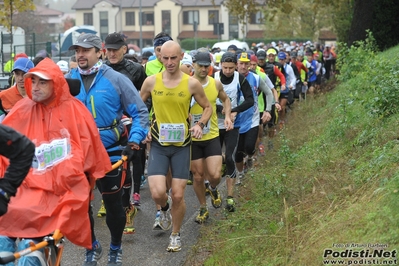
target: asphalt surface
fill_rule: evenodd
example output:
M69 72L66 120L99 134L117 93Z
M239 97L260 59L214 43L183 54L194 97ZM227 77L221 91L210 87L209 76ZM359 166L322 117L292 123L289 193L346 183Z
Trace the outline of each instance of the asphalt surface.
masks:
M123 260L123 265L132 265L155 266L159 265L168 266L175 266L184 265L190 249L196 244L200 229L202 225L197 224L194 220L197 214L199 208L199 204L192 186L188 185L185 192L186 211L181 230L182 251L170 253L166 251L169 241L169 236L172 230L166 231L157 231L152 229L155 217L156 211L155 205L151 197L147 183L141 189L141 205L138 213L135 218L135 224L136 234L124 235L122 240ZM95 221L95 233L103 248L103 254L98 264L100 266L107 265L107 257L110 241L110 234L105 222L105 218L94 217ZM66 240L61 265L83 265L84 257L85 252L84 248L76 246ZM101 201L101 197L96 189L95 198L92 203L96 217ZM210 203L210 198L208 195L207 200L210 213L210 220L216 214L223 211L223 207L215 210ZM224 194L221 188L222 200Z

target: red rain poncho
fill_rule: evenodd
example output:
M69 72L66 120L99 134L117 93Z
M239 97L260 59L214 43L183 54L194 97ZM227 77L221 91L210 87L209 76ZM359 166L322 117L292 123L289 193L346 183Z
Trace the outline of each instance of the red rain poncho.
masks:
M50 234L56 229L60 229L61 233L74 244L90 248L92 245L90 223L88 213L92 189L96 178L102 178L111 168L110 160L100 139L98 130L90 113L84 105L70 94L68 85L59 68L52 60L46 58L29 72L41 71L52 77L56 98L48 106L32 101L32 82L30 78L25 79L25 86L28 97L20 100L2 122L15 129L33 141L36 147L36 153L32 168L18 190L16 196L11 198L7 214L0 218L0 235L29 238L40 237ZM0 156L0 176L3 176L8 163L6 158Z

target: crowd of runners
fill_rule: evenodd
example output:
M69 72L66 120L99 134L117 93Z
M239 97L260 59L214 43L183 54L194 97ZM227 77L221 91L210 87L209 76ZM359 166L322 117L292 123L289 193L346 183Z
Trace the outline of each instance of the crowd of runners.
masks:
M273 147L273 136L286 125L286 111L300 101L306 99L306 94L319 89L322 81L330 79L335 70L335 47L313 43L283 42L253 45L251 51L240 50L233 44L226 50L201 48L186 53L168 34L161 32L153 40L155 55L143 54L140 58L129 53L125 37L119 33L110 33L103 41L94 34L82 34L69 49L76 53L68 60L55 63L44 55L31 60L24 54L18 54L11 66L11 88L0 92L0 122L17 130L32 140L36 147L33 157L33 168L24 181L5 174L10 161L1 159L0 172L5 178L0 181L0 205L3 217L0 218L0 251L11 253L16 250L16 240L26 238L36 241L55 229L60 229L74 243L86 248L83 266L96 265L103 252L102 244L96 239L93 216L104 217L110 233L108 265L122 265L122 235L135 233L134 219L143 200L154 200L154 230L171 230L167 251L174 252L180 251L182 246L180 231L186 208L184 197L187 184L192 184L200 206L194 222L205 224L210 214L206 199L209 194L213 208L223 207L226 212L237 212L235 187L240 185L247 171ZM32 231L28 224L17 225L12 222L21 208L46 226ZM57 213L57 217L38 211L38 203L26 197L31 194L42 195L41 205L51 200L49 212ZM89 203L93 189L98 189L102 196L102 207L94 211ZM71 215L82 215L79 232L86 232L77 234L76 227L61 217L69 211ZM140 189L147 182L153 199L141 199ZM110 165L120 159L123 154L128 157L123 167L110 171ZM68 195L82 194L72 212ZM227 193L221 193L218 187L223 177L226 181ZM50 186L44 181L34 183L40 176L45 177ZM27 258L35 265L35 255ZM71 157L76 163L71 167ZM71 170L60 173L66 167ZM66 180L74 181L60 181L61 176ZM70 182L77 182L75 188ZM22 208L17 202L24 202Z

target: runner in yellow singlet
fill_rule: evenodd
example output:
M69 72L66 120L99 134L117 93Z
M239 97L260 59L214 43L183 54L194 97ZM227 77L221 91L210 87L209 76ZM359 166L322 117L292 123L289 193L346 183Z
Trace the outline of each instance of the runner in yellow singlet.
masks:
M148 181L151 193L155 203L161 206L160 226L165 230L169 230L172 225L171 219L173 215L173 227L167 251L175 252L181 250L180 230L186 207L184 199L184 193L189 175L190 161L191 138L202 139L202 131L212 114L212 108L199 81L180 71L180 62L184 56L179 43L172 41L167 41L161 47L161 59L165 67L165 71L149 77L144 81L141 91L141 97L145 102L151 95L152 99L153 113L151 121L151 130L147 137L147 142L151 141L151 146L148 165ZM203 115L194 126L190 127L189 120L189 110L192 96L203 109ZM170 166L172 174L171 197L166 194L166 176Z
M216 111L216 101L218 97L223 105L225 112L225 124L226 130L230 130L234 127L230 117L231 109L231 103L229 98L223 89L221 82L208 76L209 68L211 64L211 54L208 52L199 52L193 57L194 67L194 78L198 80L202 85L206 95L211 104L213 111L211 119L205 126L203 130L203 135L202 139L193 139L191 157L191 168L194 178L193 186L200 204L199 212L195 220L198 223L204 223L209 216L209 212L206 203L204 182L205 178L210 182L209 187L212 205L216 208L221 207L222 203L220 194L216 187L220 183L222 163L222 151L219 138L218 118ZM192 125L201 119L203 110L196 102L192 102L192 107L190 111L192 118Z

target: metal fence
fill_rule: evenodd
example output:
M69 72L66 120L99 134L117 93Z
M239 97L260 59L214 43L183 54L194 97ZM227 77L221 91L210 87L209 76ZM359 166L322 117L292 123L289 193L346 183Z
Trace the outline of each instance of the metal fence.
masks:
M42 54L46 53L51 56L53 60L57 62L62 59L66 60L64 59L69 55L63 55L59 53L59 47L61 47L61 34L53 36L46 36L36 35L35 33L22 35L16 34L11 35L0 32L0 76L5 74L3 70L5 65L9 60L13 60L13 56L19 53L24 53L31 59L35 58L38 54Z

